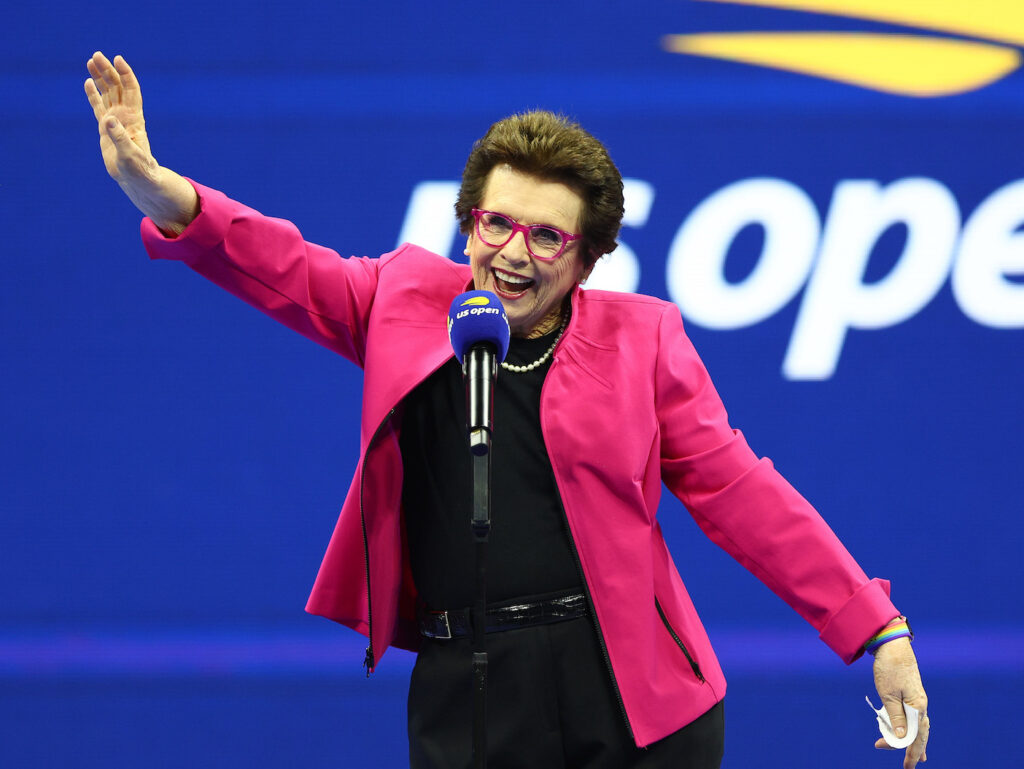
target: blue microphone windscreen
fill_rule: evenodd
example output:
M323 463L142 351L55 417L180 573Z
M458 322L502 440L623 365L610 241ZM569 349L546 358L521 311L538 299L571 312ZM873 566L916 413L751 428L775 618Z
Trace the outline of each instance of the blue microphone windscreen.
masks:
M458 295L452 302L448 316L448 330L451 343L457 359L462 362L470 348L478 342L489 342L494 344L498 362L503 361L508 351L510 330L506 314L499 298L492 292L475 290Z

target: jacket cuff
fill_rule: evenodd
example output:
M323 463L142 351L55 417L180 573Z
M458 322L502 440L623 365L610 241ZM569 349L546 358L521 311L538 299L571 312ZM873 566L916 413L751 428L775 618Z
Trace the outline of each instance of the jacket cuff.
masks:
M849 598L846 602L829 620L820 633L820 638L849 665L863 654L865 642L890 620L900 614L890 600L890 583L886 580L872 579Z
M231 200L221 192L205 187L186 177L187 181L194 187L199 197L200 213L177 237L166 236L149 217L142 218L140 232L145 249L151 259L170 259L188 263L193 262L220 245L226 236L233 218Z

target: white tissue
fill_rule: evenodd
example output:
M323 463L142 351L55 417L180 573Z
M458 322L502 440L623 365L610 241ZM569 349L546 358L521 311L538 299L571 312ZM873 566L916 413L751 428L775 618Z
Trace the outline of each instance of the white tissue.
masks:
M907 734L902 738L897 737L893 729L888 713L885 708L875 709L869 697L865 697L867 703L875 713L881 735L889 746L896 749L902 749L913 743L917 736L920 716L919 711L911 707L904 705L904 710L907 722Z

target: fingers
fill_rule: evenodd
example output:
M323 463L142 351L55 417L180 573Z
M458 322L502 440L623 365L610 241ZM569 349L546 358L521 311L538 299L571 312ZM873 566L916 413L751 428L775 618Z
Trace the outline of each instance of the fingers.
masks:
M907 734L907 721L903 702L899 698L894 701L890 698L883 697L883 704L888 714L893 730L897 737L902 738Z
M99 121L107 111L107 107L92 78L85 79L84 88L88 100L94 112L95 117Z
M913 769L916 764L920 761L925 762L927 761L926 749L930 730L930 722L926 714L922 716L919 726L918 736L912 744L907 750L904 762L905 769Z
M94 81L102 94L107 95L112 95L120 90L121 86L120 76L109 60L98 50L87 62L87 68Z
M913 745L908 748L905 755L903 764L905 769L913 769L919 761L922 762L927 762L927 756L924 745L919 745L917 740ZM888 745L885 740L880 738L875 743L874 747L877 749L893 751L897 749Z
M926 751L930 729L930 722L927 715L922 715L919 725L918 735L914 742L907 748L903 763L904 769L914 769L918 763L927 761L927 755ZM896 750L887 743L884 738L878 738L874 745L876 749L891 750Z
M104 75L104 63L110 65L102 53L96 52L87 62L87 69L91 77L85 83L86 94L98 121L103 116L114 102L112 95L114 88Z
M87 61L87 68L91 78L85 82L85 91L98 122L110 109L121 106L137 112L141 118L142 108L141 88L134 72L122 56L115 56L112 63L102 52L97 51Z
M924 752L923 746L919 745L918 741L915 741L911 746L907 748L903 763L904 769L914 769L918 762L922 760Z
M127 94L141 98L141 89L132 69L122 55L117 55L114 59L113 64L115 70L119 76L121 84Z
M141 102L141 90L133 71L121 55L116 56L112 64L102 52L98 51L87 61L87 69L98 91L108 106L115 103L127 103L137 107Z
M119 158L119 162L123 162L139 153L139 148L132 140L126 129L118 119L113 115L108 115L101 122L101 127L114 145L117 151Z
M128 183L131 179L143 178L147 176L147 168L155 162L138 146L122 123L112 113L100 118L99 125L101 133L105 135L113 146L114 153L106 157L108 172L120 183Z

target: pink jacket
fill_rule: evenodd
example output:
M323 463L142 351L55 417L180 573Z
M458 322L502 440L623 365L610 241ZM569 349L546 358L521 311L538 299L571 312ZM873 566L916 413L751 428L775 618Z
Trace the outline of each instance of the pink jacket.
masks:
M665 543L656 517L662 482L680 498L705 533L794 608L847 663L858 657L863 642L898 612L889 600L887 581L869 580L815 510L729 426L725 410L684 329L676 306L643 295L575 290L572 320L556 350L541 396L542 431L618 692L637 746L647 745L695 719L725 695L725 678ZM416 650L415 591L409 571L401 505L402 469L398 439L402 398L452 355L444 324L451 299L470 285L470 269L409 244L379 258L342 258L329 249L305 242L292 223L266 217L199 184L202 212L178 239L166 239L148 219L141 228L150 257L176 259L273 317L364 368L360 461L306 608L369 635L368 664L372 670L389 645Z

